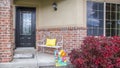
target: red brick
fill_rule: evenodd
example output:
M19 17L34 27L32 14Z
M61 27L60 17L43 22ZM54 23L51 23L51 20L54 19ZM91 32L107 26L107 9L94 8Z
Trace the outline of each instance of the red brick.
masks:
M12 30L13 26L12 28L13 24L12 20L13 18L12 17L12 13L11 0L0 0L0 63L3 62L9 62L13 59L12 58L13 53L12 48L13 50L12 45L13 40L12 36L13 34Z
M37 37L36 41L41 40L40 37L42 37L42 35L47 34L55 34L55 35L59 34L63 36L63 41L64 39L63 43L64 41L63 46L65 47L63 47L68 53L74 48L78 48L78 46L80 46L82 41L84 38L85 36L86 38L86 28L80 27L64 27L64 29L62 28L56 28L42 29L36 31L38 31L36 35L37 35ZM37 49L40 50L40 48Z

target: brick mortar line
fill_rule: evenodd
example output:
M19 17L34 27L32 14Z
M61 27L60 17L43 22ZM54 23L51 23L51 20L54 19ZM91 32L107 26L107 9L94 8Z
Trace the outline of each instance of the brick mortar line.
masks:
M55 30L80 30L78 29L82 30L86 30L88 28L84 27L60 27L56 28L46 28L36 29L36 31L42 31Z

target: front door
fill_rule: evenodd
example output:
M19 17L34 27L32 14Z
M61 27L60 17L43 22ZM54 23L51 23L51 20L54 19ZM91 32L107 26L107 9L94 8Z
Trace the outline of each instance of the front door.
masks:
M16 35L15 33L16 37L16 47L35 47L35 25L36 21L35 23L36 17L36 9L35 8L21 7L16 7Z

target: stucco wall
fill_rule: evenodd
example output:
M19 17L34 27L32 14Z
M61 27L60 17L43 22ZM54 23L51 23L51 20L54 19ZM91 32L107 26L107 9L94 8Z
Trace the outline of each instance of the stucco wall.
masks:
M20 6L24 5L22 6L29 6L27 5L34 6L39 5L39 1L41 0L14 0L14 5L22 5Z
M52 0L42 0L41 3L40 9L41 13L42 14L38 16L40 16L39 28L55 27L59 27L74 26L81 26L85 27L84 24L85 24L84 19L85 16L83 7L85 2L84 0L54 0L56 1ZM52 5L53 2L56 2L58 6L57 8L59 9L56 11L53 10Z

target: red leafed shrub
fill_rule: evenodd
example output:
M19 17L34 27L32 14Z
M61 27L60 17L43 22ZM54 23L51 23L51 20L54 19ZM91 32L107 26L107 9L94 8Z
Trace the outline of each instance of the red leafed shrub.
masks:
M76 49L72 50L70 54L69 53L71 63L75 65L76 67L77 68L120 68L120 37L115 36L113 37L108 38L106 37L95 37L91 36L93 37L89 36L91 37L86 37L79 49Z

